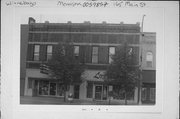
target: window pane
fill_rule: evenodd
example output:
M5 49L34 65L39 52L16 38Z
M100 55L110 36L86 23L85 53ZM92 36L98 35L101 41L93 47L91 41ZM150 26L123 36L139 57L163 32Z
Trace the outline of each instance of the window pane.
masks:
M98 47L93 47L92 54L92 63L98 63Z
M147 67L152 67L152 61L147 61L146 64L147 62Z
M142 88L142 100L145 101L147 96L147 88Z
M96 55L98 54L98 47L93 47L93 54Z
M75 56L79 56L79 46L74 46L74 54Z
M92 83L88 83L87 88L87 98L92 98L93 92L93 84Z
M49 81L40 81L39 84L39 95L49 95Z
M49 45L47 47L47 60L48 60L52 58L52 47L53 46Z
M40 45L39 47L39 45L35 45L34 52L39 52Z
M153 56L152 52L147 52L146 57L146 61L153 61Z
M150 88L150 99L151 101L155 101L155 88Z
M109 47L109 53L110 55L114 55L115 53L115 47Z
M53 46L49 45L47 47L47 53L52 53L52 47Z
M32 79L28 79L28 88L32 88Z
M39 45L35 45L34 48L34 60L37 61L39 60L39 52L40 46Z
M109 62L110 64L113 60L112 59L112 57L115 53L115 47L109 47Z
M57 93L58 96L64 96L64 92L65 88L64 90L64 85L62 84L58 84Z
M147 67L152 67L153 57L153 56L152 52L147 52L146 55L146 59Z

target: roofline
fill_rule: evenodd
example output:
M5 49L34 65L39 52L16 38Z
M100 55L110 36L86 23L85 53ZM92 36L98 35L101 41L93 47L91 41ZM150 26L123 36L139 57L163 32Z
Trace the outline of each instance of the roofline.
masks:
M66 22L68 23L32 23L29 25L86 25L84 26L88 25L92 25L105 26L133 26L131 25L135 26L139 26L140 28L140 24L138 23L134 24L130 24L118 23L120 24L116 23L103 23L105 22L99 23L92 23L88 22L80 23L72 23Z

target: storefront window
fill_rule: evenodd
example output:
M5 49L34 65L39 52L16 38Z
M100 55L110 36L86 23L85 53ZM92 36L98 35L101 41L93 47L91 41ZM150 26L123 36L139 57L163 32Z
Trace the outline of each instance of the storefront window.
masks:
M32 88L32 79L28 79L28 88Z
M113 87L113 98L116 99L125 99L125 95L124 90L121 89L121 86L116 85L114 86Z
M122 87L118 85L114 85L116 86L113 86L113 98L116 99L124 100L125 98L125 93L124 89L120 88ZM134 98L134 91L130 92L126 92L126 98L129 100L133 100Z
M92 83L88 83L87 88L87 98L92 98L93 90L93 84Z
M150 88L150 99L151 101L155 101L155 88Z
M63 96L64 94L64 86L62 84L58 84L58 92L57 90L58 96Z
M49 95L49 81L40 81L39 84L39 95Z
M145 101L147 98L147 88L142 88L142 101Z

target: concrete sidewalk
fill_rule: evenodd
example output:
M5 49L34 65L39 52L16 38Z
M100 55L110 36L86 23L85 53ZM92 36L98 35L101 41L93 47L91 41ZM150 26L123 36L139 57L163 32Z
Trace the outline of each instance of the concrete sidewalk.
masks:
M92 101L84 100L77 99L73 99L73 101L68 101L68 99L65 103L64 100L62 97L35 97L25 96L21 96L20 99L20 104L34 104L38 105L36 104L43 105L43 104L50 105L109 105L109 100L96 100ZM111 100L110 105L124 105L124 101L112 101ZM137 105L137 103L128 103L128 105Z

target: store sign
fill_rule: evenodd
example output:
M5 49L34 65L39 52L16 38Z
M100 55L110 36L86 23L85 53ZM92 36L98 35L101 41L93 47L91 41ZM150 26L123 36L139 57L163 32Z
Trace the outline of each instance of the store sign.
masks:
M94 78L99 79L104 79L105 78L105 74L101 72L97 72L94 76Z
M84 74L83 73L83 78L90 81L104 81L105 77L105 71L103 70L86 70Z

